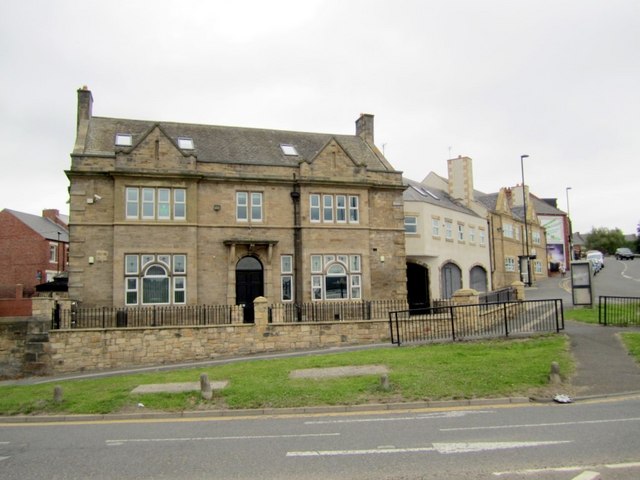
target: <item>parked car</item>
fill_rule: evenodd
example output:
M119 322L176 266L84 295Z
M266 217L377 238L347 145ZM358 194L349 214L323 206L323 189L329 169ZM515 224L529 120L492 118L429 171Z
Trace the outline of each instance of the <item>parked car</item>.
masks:
M586 259L591 263L594 274L597 274L604 266L604 256L602 252L595 250L591 250L586 252Z
M621 248L617 248L615 254L615 258L618 260L628 260L626 259L633 260L635 256L635 255L629 248L623 247Z

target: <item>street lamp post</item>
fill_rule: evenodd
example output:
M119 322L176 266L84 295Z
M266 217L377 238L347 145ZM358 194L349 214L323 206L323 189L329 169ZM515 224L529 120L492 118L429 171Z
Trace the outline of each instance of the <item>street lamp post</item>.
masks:
M567 218L568 240L569 252L568 265L566 266L570 266L570 264L573 259L572 233L570 214L569 191L573 187L566 187L566 192L567 214Z
M525 238L525 248L523 257L526 264L527 279L526 283L529 287L532 284L531 279L531 273L529 257L528 225L527 222L527 209L526 192L524 172L524 159L529 157L529 155L521 155L520 158L521 164L522 186L523 205L524 213L524 224L525 230L524 234ZM522 264L521 269L522 271Z

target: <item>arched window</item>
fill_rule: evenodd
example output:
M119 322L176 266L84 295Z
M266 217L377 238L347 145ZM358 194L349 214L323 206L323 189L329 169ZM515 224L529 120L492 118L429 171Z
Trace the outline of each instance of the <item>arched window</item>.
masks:
M325 279L325 297L327 300L336 299L344 299L349 297L347 285L347 278L346 269L341 264L335 263L328 267Z
M126 254L125 259L125 304L129 306L138 305L169 304L187 304L187 256L183 254Z
M143 304L169 304L169 277L166 269L162 266L156 264L149 267L146 271L142 279L143 291Z

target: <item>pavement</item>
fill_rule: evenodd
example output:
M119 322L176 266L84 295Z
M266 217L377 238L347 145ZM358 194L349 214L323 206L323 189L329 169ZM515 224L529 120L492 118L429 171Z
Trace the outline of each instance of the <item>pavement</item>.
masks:
M567 393L572 401L601 397L640 394L640 367L633 357L628 354L620 339L620 332L640 332L640 327L617 327L587 324L570 320L573 306L569 278L554 277L538 281L534 286L524 288L526 300L563 299L565 326L564 332L569 338L572 353L576 362L576 371L569 381L558 386L559 394ZM247 360L247 358L230 358L211 361L159 366L143 367L102 372L74 374L55 377L36 377L0 382L0 387L4 385L22 385L59 382L71 379L81 379L181 368L213 365ZM370 349L390 346L385 344L286 353L253 356L249 359L278 358ZM496 403L500 403L500 399L475 399L461 402L470 405ZM450 402L424 403L422 407L451 405L458 406L461 401ZM419 404L385 405L386 409L401 408L418 408ZM501 399L507 403L523 403L529 401L525 397ZM7 421L16 421L15 417L0 417L0 423ZM332 407L317 407L327 412ZM275 408L261 413L274 413ZM361 410L364 406L351 407ZM336 407L343 410L349 407ZM311 411L307 408L300 410Z
M640 327L618 327L588 324L571 320L571 309L581 307L573 307L569 277L552 277L538 282L533 286L525 288L525 299L530 300L557 298L563 299L565 326L564 332L570 339L571 351L576 362L576 371L570 382L574 394L576 399L598 396L620 395L631 393L640 393L640 367L633 357L628 354L620 338L621 332L640 332Z

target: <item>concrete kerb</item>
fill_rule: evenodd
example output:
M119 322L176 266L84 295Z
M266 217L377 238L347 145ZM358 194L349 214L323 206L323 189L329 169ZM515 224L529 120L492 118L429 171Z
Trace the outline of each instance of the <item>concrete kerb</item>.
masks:
M85 415L34 415L4 416L0 417L0 424L67 423L82 423L104 421L127 421L206 418L227 417L246 417L345 413L359 413L387 411L406 411L426 409L444 409L449 408L511 405L526 404L530 403L530 399L526 397L493 398L458 400L376 404L345 405L337 406L317 406L286 408L243 409L234 410L226 409L176 412L146 412Z

